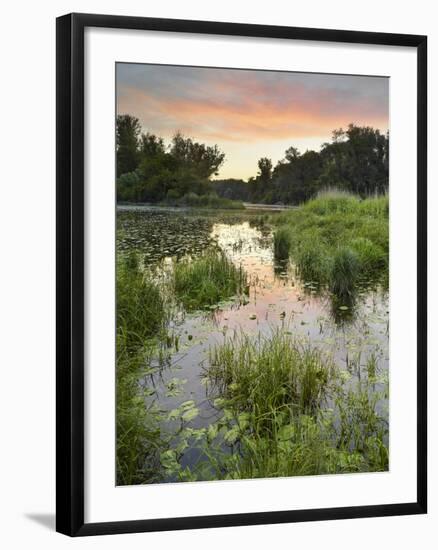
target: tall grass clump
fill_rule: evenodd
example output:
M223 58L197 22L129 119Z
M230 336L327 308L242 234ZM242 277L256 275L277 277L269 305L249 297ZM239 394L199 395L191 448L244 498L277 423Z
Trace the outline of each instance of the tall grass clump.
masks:
M127 485L143 483L157 480L160 474L159 463L160 450L163 445L160 429L160 421L161 415L154 405L154 391L141 384L141 379L150 373L152 356L155 344L154 339L164 328L166 317L165 302L158 287L149 273L141 269L139 258L135 253L125 257L118 256L117 275L117 324L116 399L117 418L116 433L116 476L118 485Z
M359 264L357 254L350 249L345 247L340 249L334 254L330 282L331 290L337 298L349 300L355 293L357 280L359 272Z
M117 338L119 347L133 350L140 347L146 343L147 339L157 335L164 325L166 317L165 301L158 286L149 273L140 269L138 257L130 254L126 259L119 258L117 268Z
M299 246L295 255L295 259L299 274L305 281L314 281L322 283L326 282L329 274L329 269L330 267L328 255L324 247L317 243L311 243L308 241L303 241L303 243Z
M378 273L388 267L388 255L382 247L381 245L375 243L369 239L364 237L359 237L356 239L351 240L350 245L351 249L357 254L358 262L360 266L361 275L367 275L371 276L375 273Z
M333 189L328 189L319 192L316 197L303 205L303 207L306 211L314 213L318 215L324 215L344 213L348 213L357 209L361 199L348 191Z
M253 414L257 425L272 431L274 416L280 409L291 418L304 413L313 413L324 399L333 370L332 364L324 359L318 350L300 345L286 332L278 330L271 337L254 339L241 334L226 341L211 352L208 375L223 395L232 400L235 407Z
M288 227L282 226L274 233L274 239L273 243L274 247L274 257L276 261L281 262L288 260L292 241L291 237L291 233Z
M116 406L117 410L116 439L116 471L117 485L131 485L149 482L158 481L160 476L160 453L166 446L160 430L161 414L154 404L153 395L154 391L140 384L140 378L147 375L150 370L152 349L144 348L135 355L120 352L117 359L116 384Z
M173 269L173 286L176 295L187 311L193 311L212 306L239 293L244 293L247 287L246 280L246 275L242 268L237 268L220 249L210 249L198 258L187 258L174 262Z
M344 191L328 190L319 193L316 197L296 209L285 212L272 219L278 226L275 232L282 233L288 230L293 237L289 247L291 259L297 266L300 275L305 281L313 280L327 285L335 293L341 295L349 294L354 286L361 280L379 281L387 279L389 248L389 203L388 196L379 196L363 199Z
M206 461L199 464L198 475L194 471L192 479L205 479L206 475L214 479L239 479L351 472L383 471L388 469L387 424L377 411L379 400L388 398L386 394L369 390L375 379L364 378L355 388L352 384L346 385L329 357L305 343L297 341L286 330L277 330L269 337L250 338L242 334L225 341L210 351L210 364L206 371L212 393L219 396L213 403L224 412L217 423L208 428L203 450ZM225 454L223 444L232 446L235 452Z

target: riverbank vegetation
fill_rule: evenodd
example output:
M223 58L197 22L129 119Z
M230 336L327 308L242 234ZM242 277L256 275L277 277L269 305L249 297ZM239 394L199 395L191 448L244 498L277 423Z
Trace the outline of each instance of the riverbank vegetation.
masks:
M331 142L322 144L320 152L306 151L301 153L293 145L285 151L284 156L275 166L270 158L262 157L257 162L257 174L246 181L236 179L214 180L225 160L225 154L217 145L207 146L177 132L167 145L161 137L142 131L138 118L126 114L117 116L117 200L124 202L145 203L212 208L235 209L242 208L242 202L296 205L311 199L324 188L335 185L340 189L364 197L374 194L384 194L388 189L389 137L370 127L361 127L350 124L346 130L340 129L333 131Z
M346 130L333 130L331 142L322 144L320 152L310 150L300 153L293 145L286 150L283 158L274 166L270 158L261 158L258 162L258 174L247 181L231 179L214 181L213 185L218 194L231 199L249 202L276 204L301 204L314 197L320 191L328 187L334 186L362 197L386 193L388 189L389 147L389 134L384 135L378 130L368 127L360 127L350 124Z
M170 144L166 145L162 138L149 133L142 133L138 118L128 115L118 115L117 120L116 140L117 144L117 201L151 203L188 204L192 202L195 206L218 207L220 201L210 183L210 177L217 172L224 161L225 155L216 145L208 146L185 137L180 133L175 134ZM227 207L232 205L232 201L224 200L219 207Z
M274 238L275 247L274 251L279 259L291 258L302 278L307 281L311 281L328 286L335 295L342 299L348 300L356 289L358 282L387 281L389 248L389 204L387 195L363 199L352 194L336 190L323 192L297 209L281 213L273 219L277 227Z
M116 415L117 485L138 484L159 479L159 457L166 444L161 432L160 424L161 414L154 402L154 389L140 385L140 380L154 372L151 366L156 346L156 339L163 333L168 312L163 296L157 284L150 275L141 268L138 257L134 253L124 258L118 256L116 285L117 295L116 371Z
M177 206L212 209L237 210L245 209L242 201L228 199L228 198L218 196L214 191L204 195L198 195L195 193L191 192L180 197L172 198L173 193L169 193L162 204L170 206Z

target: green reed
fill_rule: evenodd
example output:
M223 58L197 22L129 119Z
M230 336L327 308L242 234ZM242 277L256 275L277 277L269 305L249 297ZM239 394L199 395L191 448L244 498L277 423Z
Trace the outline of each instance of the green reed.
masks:
M216 248L207 250L202 256L194 258L185 258L173 263L173 287L176 297L183 305L187 311L193 311L213 306L226 299L247 292L247 283L245 273L241 267L236 267L221 250Z

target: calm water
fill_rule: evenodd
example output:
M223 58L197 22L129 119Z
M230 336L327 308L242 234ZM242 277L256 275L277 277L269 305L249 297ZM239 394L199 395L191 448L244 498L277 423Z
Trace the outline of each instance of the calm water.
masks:
M221 414L213 407L213 400L203 375L203 369L208 363L209 349L224 340L242 332L248 335L268 335L279 326L305 341L309 341L335 359L336 365L343 371L347 385L363 376L367 359L372 353L377 363L377 374L386 375L388 370L388 347L389 331L388 293L378 287L361 289L354 308L344 312L333 306L329 296L318 289L316 283L300 281L293 266L276 265L274 260L272 230L262 212L234 212L202 211L148 207L123 207L118 210L118 248L120 255L134 249L144 256L146 266L169 264L172 257L200 254L209 244L217 243L235 264L244 268L249 278L250 292L247 304L229 303L206 313L185 314L181 311L177 312L168 329L177 337L178 346L167 359L167 368L162 368L146 383L155 385L160 406L166 410L174 409L186 400L193 399L201 413L192 423L195 428L207 426ZM187 465L195 460L197 451L186 453L184 460ZM384 412L387 403L379 406ZM381 388L377 382L376 390Z

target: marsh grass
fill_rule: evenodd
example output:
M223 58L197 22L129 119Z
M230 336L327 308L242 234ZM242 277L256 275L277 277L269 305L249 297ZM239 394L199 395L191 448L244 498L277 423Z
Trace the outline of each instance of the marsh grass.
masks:
M284 233L289 235L289 248L288 253L295 264L300 275L306 281L312 280L328 285L332 292L340 298L351 293L360 279L379 281L387 279L389 244L389 203L388 196L380 196L363 199L343 191L330 190L321 193L297 209L282 213L271 219L277 226L274 237L274 243L278 232L280 238Z
M203 452L207 460L191 473L181 472L182 479L237 479L388 470L387 424L377 411L379 401L388 397L385 393L371 391L370 387L375 380L365 378L356 385L346 385L329 357L295 339L284 331L277 330L268 338L249 338L241 334L211 350L207 375L214 390L220 397L215 400L215 405L223 410L223 417L214 425L210 426L203 441ZM224 442L235 450L231 453L223 453ZM333 404L331 408L326 405L328 397Z
M116 430L117 438L116 461L117 485L130 485L156 481L160 479L160 465L159 461L160 453L167 445L161 434L160 424L162 416L155 404L154 391L140 384L140 379L151 373L150 365L152 353L152 348L145 348L134 355L123 353L119 354L117 360L116 382L117 390L116 394L117 418Z
M119 258L117 269L117 344L119 350L125 349L132 351L143 346L149 338L156 336L163 329L166 319L166 309L165 300L157 284L148 272L140 269L140 261L136 254L132 254L125 259Z
M320 406L325 396L333 370L333 365L323 359L321 352L299 344L287 333L279 329L267 338L261 336L256 339L240 334L231 339L227 339L222 345L213 349L210 354L209 378L215 382L221 394L232 400L234 405L239 409L251 412L260 424L271 430L270 420L270 411L283 409L292 417L297 415L314 411Z
M359 272L359 261L356 253L350 249L345 247L337 249L333 257L332 268L330 276L330 280L331 290L334 295L340 299L348 301L353 297L356 291L356 285Z
M116 405L117 411L116 440L116 476L118 485L139 484L158 480L160 475L159 461L160 451L165 445L160 429L161 414L155 405L155 391L141 384L141 379L152 372L151 361L156 345L156 337L163 331L167 314L165 301L157 284L149 273L140 268L140 258L133 253L128 256L118 258L117 273L117 318Z
M183 305L187 311L195 311L213 306L224 300L247 291L246 275L243 269L234 265L220 249L209 249L202 255L193 259L187 258L173 262L173 286L176 297Z
M282 262L288 259L289 257L292 239L291 237L291 233L288 227L282 225L274 234L273 246L274 248L274 259L278 262Z

